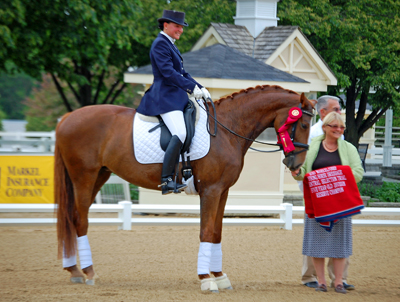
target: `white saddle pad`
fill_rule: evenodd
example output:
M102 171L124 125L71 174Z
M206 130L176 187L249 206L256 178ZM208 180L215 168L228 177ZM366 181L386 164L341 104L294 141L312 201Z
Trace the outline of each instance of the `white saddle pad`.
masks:
M142 120L136 113L133 124L133 135L134 153L136 158L139 163L143 164L162 163L163 161L165 152L161 149L160 140L161 129L159 128L149 134L149 130L158 125L158 123L146 121ZM205 104L199 104L202 108L196 107L200 112L200 116L195 129L195 133L190 148L190 153L185 153L185 158L189 155L191 161L199 159L207 155L210 148L210 136L206 129L207 113L203 109Z

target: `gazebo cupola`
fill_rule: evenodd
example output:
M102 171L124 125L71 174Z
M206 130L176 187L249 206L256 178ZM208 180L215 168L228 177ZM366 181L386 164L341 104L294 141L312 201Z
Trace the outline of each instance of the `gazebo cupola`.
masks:
M277 3L280 0L237 0L235 21L235 25L245 26L253 37L255 38L267 27L276 26L279 19L277 16Z

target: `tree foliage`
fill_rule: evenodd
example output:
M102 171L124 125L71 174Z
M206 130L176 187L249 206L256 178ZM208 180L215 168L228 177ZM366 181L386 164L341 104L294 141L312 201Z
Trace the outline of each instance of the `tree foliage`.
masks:
M302 30L333 71L338 79L338 87L330 87L327 93L339 95L344 92L346 97L346 121L347 129L345 135L346 139L357 146L360 138L384 113L390 107L398 108L400 101L400 55L400 2L395 0L285 0L278 3L278 13L282 24L299 25ZM367 102L374 107L369 117L365 117ZM357 111L356 104L357 100L361 101Z
M221 0L217 1L211 0L169 0L165 1L155 0L140 0L143 4L139 10L139 19L136 23L136 34L141 43L147 47L150 47L153 41L159 32L157 19L161 17L164 9L182 11L186 13L185 20L190 26L184 28L184 32L180 39L176 42L179 48L182 53L189 51L196 42L210 25L211 22L224 23L229 23L233 24L236 7L236 0Z
M26 107L26 118L27 122L26 129L28 131L50 131L55 130L58 121L67 111L59 94L55 86L52 81L51 75L45 73L39 86L34 88L31 96L25 99L23 103ZM122 97L116 100L115 104L119 105L128 106L134 104L138 105L140 101L139 93L137 93L138 89L142 89L141 85L128 85L121 94ZM65 82L59 80L62 87L67 93L66 97L71 101L71 106L73 110L79 108L80 105L74 100L72 91L68 90ZM106 79L104 84L109 85L116 80L117 70L113 69L110 69L112 76Z
M189 50L211 22L231 22L235 7L235 1L223 0L216 2L208 0L188 1L174 0L52 0L3 0L0 5L0 69L9 73L22 70L27 74L39 80L44 72L50 74L64 105L68 111L73 110L75 101L81 106L96 104L114 103L128 85L123 82L123 74L129 66L140 66L149 63L149 50L152 42L158 33L157 19L161 17L163 9L172 9L185 11L190 30L182 36L179 46L183 52ZM115 77L115 81L106 86L107 78ZM13 62L17 68L9 68L8 62ZM118 74L111 74L111 68L118 70ZM63 87L61 81L68 85Z
M50 74L67 109L72 110L71 100L67 98L67 93L59 81L60 79L66 82L80 106L103 103L113 103L126 85L122 83L122 74L135 58L135 54L131 54L132 45L138 43L135 39L135 21L140 2L133 0L94 1L82 0L39 0L35 1L25 0L4 0L0 6L0 41L4 43L0 47L0 68L11 74L15 70L7 68L7 62L13 62L18 69L40 80L43 72ZM120 71L118 79L107 88L104 81L110 74L110 67L116 67Z
M0 107L0 131L3 131L3 127L2 120L5 119L6 115L1 109Z
M0 72L0 107L3 111L4 115L4 118L11 119L24 119L24 112L25 108L23 104L23 100L31 93L33 87L37 84L35 80L23 73L18 73L13 75L9 75L4 72Z

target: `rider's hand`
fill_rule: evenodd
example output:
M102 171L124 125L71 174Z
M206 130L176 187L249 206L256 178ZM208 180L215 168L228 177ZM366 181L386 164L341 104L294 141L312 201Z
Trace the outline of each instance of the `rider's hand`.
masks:
M192 96L196 99L202 99L200 98L204 95L203 94L199 87L196 85L191 96Z
M209 92L206 88L202 87L204 88L201 88L202 94L204 95L202 95L207 101L209 97L211 100L211 96Z

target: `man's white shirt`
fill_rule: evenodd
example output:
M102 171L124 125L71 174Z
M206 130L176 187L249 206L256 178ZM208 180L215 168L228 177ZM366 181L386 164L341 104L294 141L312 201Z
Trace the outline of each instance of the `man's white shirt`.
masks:
M313 138L321 135L324 134L322 127L323 123L321 119L319 119L318 122L311 127L309 136L308 140L308 144L310 144L312 139Z

